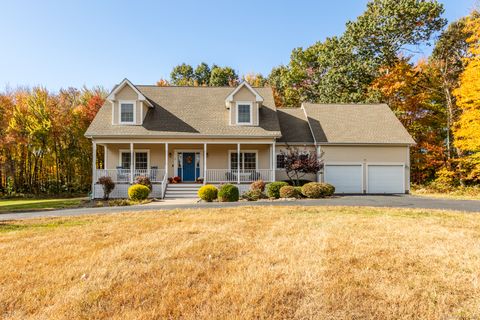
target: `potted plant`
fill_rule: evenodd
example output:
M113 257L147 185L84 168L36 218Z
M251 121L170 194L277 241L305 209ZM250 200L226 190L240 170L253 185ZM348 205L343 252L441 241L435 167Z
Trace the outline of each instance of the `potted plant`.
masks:
M180 179L182 178L178 176L174 176L172 179L172 183L180 183L182 179Z
M196 183L201 184L203 184L204 180L203 178L199 177L196 179Z

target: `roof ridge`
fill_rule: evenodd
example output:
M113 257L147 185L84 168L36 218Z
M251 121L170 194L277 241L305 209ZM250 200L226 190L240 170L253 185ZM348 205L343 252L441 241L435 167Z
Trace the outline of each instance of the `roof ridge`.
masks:
M176 85L160 86L148 84L137 84L134 86L139 87L149 87L168 88L236 88L236 86L232 87L233 86L188 86ZM261 87L253 87L252 85L252 88L260 88L258 89L267 88L272 88L270 87L265 86Z
M316 103L306 102L303 104L314 105L332 105L351 106L361 106L366 105L364 106L379 105L388 105L388 104L383 102L377 103Z

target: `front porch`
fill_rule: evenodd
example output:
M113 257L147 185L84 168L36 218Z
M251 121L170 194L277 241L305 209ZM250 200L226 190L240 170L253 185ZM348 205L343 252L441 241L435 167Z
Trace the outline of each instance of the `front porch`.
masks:
M112 193L110 198L126 198L128 187L133 184L138 176L148 176L154 186L150 197L163 198L170 180L174 177L179 177L181 182L201 184L218 184L229 183L238 184L243 191L251 182L261 179L267 182L275 181L275 142L263 143L217 143L213 142L205 143L173 143L165 142L97 143L93 141L94 163L99 165L94 165L92 189L94 198L99 198L103 197L103 190L97 182L100 177L109 176L114 182L116 186ZM103 151L101 155L97 158L97 149Z

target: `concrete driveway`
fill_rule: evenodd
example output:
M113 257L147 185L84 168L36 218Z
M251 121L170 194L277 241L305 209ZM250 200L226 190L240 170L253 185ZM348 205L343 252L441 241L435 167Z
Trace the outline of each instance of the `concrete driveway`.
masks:
M93 214L103 214L140 211L157 210L185 209L204 208L223 208L243 206L364 206L379 207L402 208L417 208L432 209L455 210L480 213L480 200L457 200L430 198L407 195L350 195L346 196L338 196L333 198L312 200L282 201L237 202L233 203L197 203L197 199L180 199L168 200L142 205L126 207L79 208L75 209L66 209L49 211L0 214L0 221L32 218L41 217L66 216L73 216Z

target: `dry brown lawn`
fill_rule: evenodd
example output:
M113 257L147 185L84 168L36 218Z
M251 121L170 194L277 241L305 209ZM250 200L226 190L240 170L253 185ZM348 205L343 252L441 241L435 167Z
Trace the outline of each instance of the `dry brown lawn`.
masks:
M425 210L356 208L300 207L244 207L234 209L170 211L18 221L0 225L0 317L7 319L81 319L102 318L125 319L267 319L406 319L410 318L435 319L480 318L480 215Z

